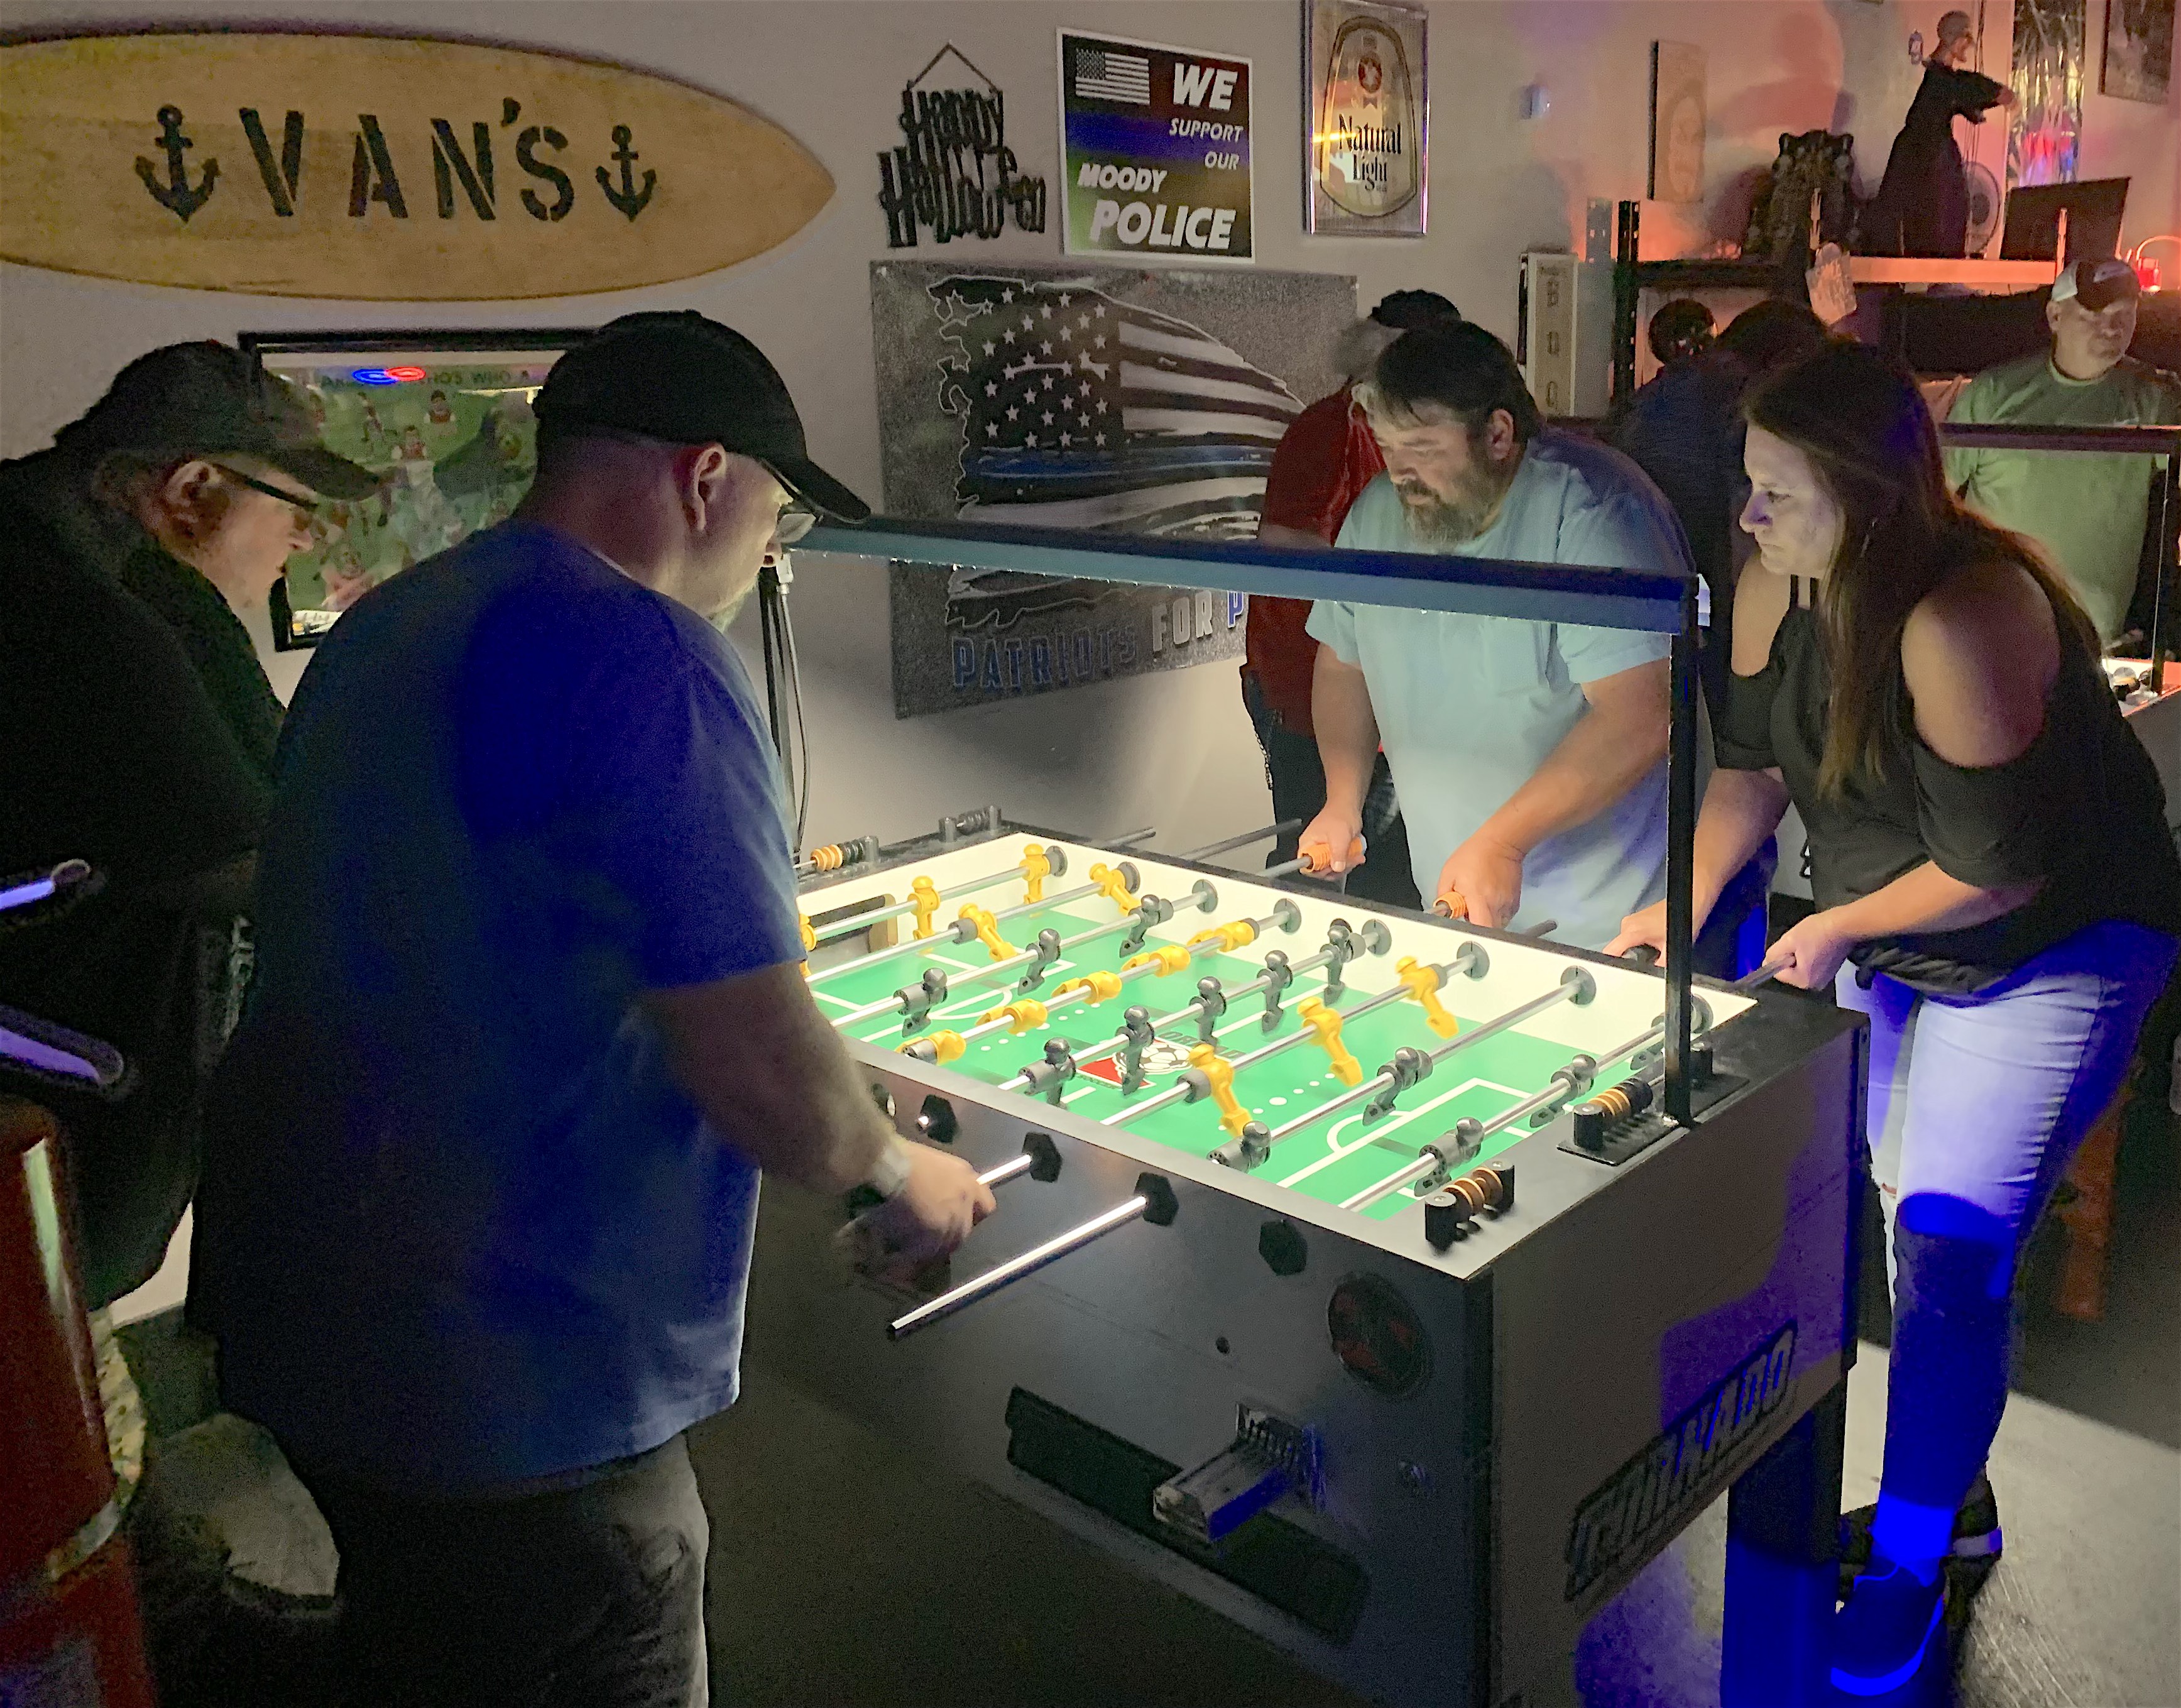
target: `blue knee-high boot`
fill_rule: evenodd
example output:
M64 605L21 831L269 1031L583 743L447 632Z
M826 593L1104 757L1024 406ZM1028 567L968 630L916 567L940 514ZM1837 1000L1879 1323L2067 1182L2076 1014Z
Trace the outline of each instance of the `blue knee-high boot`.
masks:
M1957 1509L1987 1458L2007 1397L2014 1231L2000 1219L1958 1199L1925 1194L1903 1200L1896 1222L1895 1248L1897 1266L1885 1460L1869 1571L1858 1580L1836 1629L1833 1683L1852 1694L1874 1694L1896 1689L1916 1673L1942 1618L1941 1562L1949 1550Z

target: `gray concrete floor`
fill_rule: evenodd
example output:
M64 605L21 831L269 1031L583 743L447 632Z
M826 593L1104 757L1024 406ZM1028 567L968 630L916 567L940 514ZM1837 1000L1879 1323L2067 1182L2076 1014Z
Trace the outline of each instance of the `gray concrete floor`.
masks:
M750 1368L741 1404L694 1433L692 1447L714 1523L711 1598L716 1701L741 1705L1182 1705L1212 1708L1354 1702L1259 1639L981 1487L936 1473L761 1369ZM2017 1387L1991 1460L2008 1545L1963 1644L1957 1689L1964 1708L2173 1708L2181 1704L2181 1170L2169 1122L2142 1120L2124 1147L2110 1309L2101 1324L2065 1322L2046 1305L2053 1241L2044 1238L2026 1267ZM1574 1678L1587 1708L1709 1708L1717 1701L1724 1504L1710 1511L1594 1622L1574 1661ZM1886 1349L1867 1343L1851 1382L1847 1468L1848 1504L1874 1498L1883 1438ZM1866 1313L1866 1333L1884 1335L1882 1297Z
M1013 1708L1013 1705L1262 1708L1355 1703L1257 1638L982 1487L938 1473L759 1368L748 1368L742 1403L692 1433L692 1450L713 1523L710 1612L718 1703L804 1708ZM2056 1240L2041 1235L2025 1266L2016 1388L1991 1460L2008 1545L1979 1602L1960 1659L1959 1700L1968 1708L2181 1708L2181 1153L2170 1121L2154 1106L2123 1147L2109 1311L2096 1325L2063 1321L2047 1307ZM1568 1670L1566 1695L1593 1708L1709 1708L1717 1702L1724 1503L1709 1512L1593 1622ZM331 1589L330 1542L291 1478L259 1474L251 1451L223 1445L217 1423L167 1444L169 1495L211 1515L249 1576L300 1595ZM318 1629L245 1626L191 1635L194 1666L166 1680L170 1708L299 1708L330 1699ZM1845 1495L1851 1506L1874 1497L1883 1439L1886 1360L1883 1272L1874 1247L1861 1355L1850 1384ZM159 1435L196 1422L211 1405L203 1354L163 1318L126 1336Z

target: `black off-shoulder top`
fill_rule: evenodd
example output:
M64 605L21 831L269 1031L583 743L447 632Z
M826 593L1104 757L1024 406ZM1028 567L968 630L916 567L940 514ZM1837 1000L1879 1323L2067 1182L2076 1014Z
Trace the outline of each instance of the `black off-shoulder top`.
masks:
M1825 909L1867 896L1928 860L1963 883L1995 888L2043 880L2035 898L2005 915L1969 928L1864 942L1852 954L1856 964L1935 994L1966 994L1981 989L2090 924L2118 919L2181 937L2181 866L2166 819L2164 793L2150 757L2127 727L2097 663L2070 646L2049 695L2044 727L2027 751L2004 765L1972 769L1947 764L1919 739L1908 715L1905 687L1897 696L1903 711L1886 736L1883 778L1856 777L1836 797L1821 794L1817 783L1829 719L1830 676L1815 612L1798 606L1784 613L1764 672L1732 679L1714 743L1718 766L1734 770L1779 769L1808 832L1814 900Z

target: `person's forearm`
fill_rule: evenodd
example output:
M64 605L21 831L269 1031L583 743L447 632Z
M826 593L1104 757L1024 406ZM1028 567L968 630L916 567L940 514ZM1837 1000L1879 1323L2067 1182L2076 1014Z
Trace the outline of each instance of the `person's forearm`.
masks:
M708 986L649 992L644 999L665 1038L671 1071L716 1134L771 1172L819 1191L841 1191L871 1178L896 1133L875 1104L865 1081L831 1026L818 1011L797 967L776 968Z
M1379 730L1362 670L1341 661L1329 648L1320 645L1313 677L1312 720L1327 783L1327 805L1360 815L1369 790L1379 743Z
M1928 861L1864 898L1830 911L1830 924L1858 942L1908 934L1946 931L1971 927L2010 913L2032 899L2043 886L2041 881L1996 888L1969 885L1949 876Z
M1476 836L1525 855L1550 837L1590 821L1621 799L1665 756L1668 732L1662 719L1655 726L1591 706L1532 775L1478 830Z
M1701 930L1727 884L1775 831L1790 801L1786 788L1775 772L1719 770L1710 777L1695 832L1693 848L1692 915L1695 928Z

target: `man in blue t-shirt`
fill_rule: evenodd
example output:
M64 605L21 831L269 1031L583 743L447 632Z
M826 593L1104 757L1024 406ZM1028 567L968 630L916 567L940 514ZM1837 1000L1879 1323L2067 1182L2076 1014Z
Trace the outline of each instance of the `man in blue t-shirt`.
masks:
M1624 904L1644 906L1664 893L1670 643L1658 633L1318 601L1308 627L1320 642L1312 710L1328 782L1328 804L1300 838L1333 849L1338 872L1357 834L1373 759L1382 742L1406 817L1411 860L1420 890L1460 900L1477 924L1521 930L1553 918L1561 941L1595 949L1618 934ZM1669 505L1632 462L1596 442L1545 429L1507 347L1483 329L1462 322L1411 330L1391 345L1356 392L1388 464L1349 511L1337 547L1687 573L1687 545Z
M817 1191L875 1187L875 1241L897 1270L952 1249L993 1202L960 1160L897 1137L806 989L792 859L764 725L738 659L715 627L747 595L792 504L859 518L865 506L808 460L800 421L780 377L748 340L693 312L618 319L560 361L538 399L539 473L517 517L386 583L346 613L306 673L279 742L278 797L260 858L257 986L213 1089L194 1253L192 1313L218 1336L226 1401L271 1429L326 1513L341 1555L344 1647L367 1700L386 1703L703 1703L706 1530L682 1433L733 1401L760 1169Z

